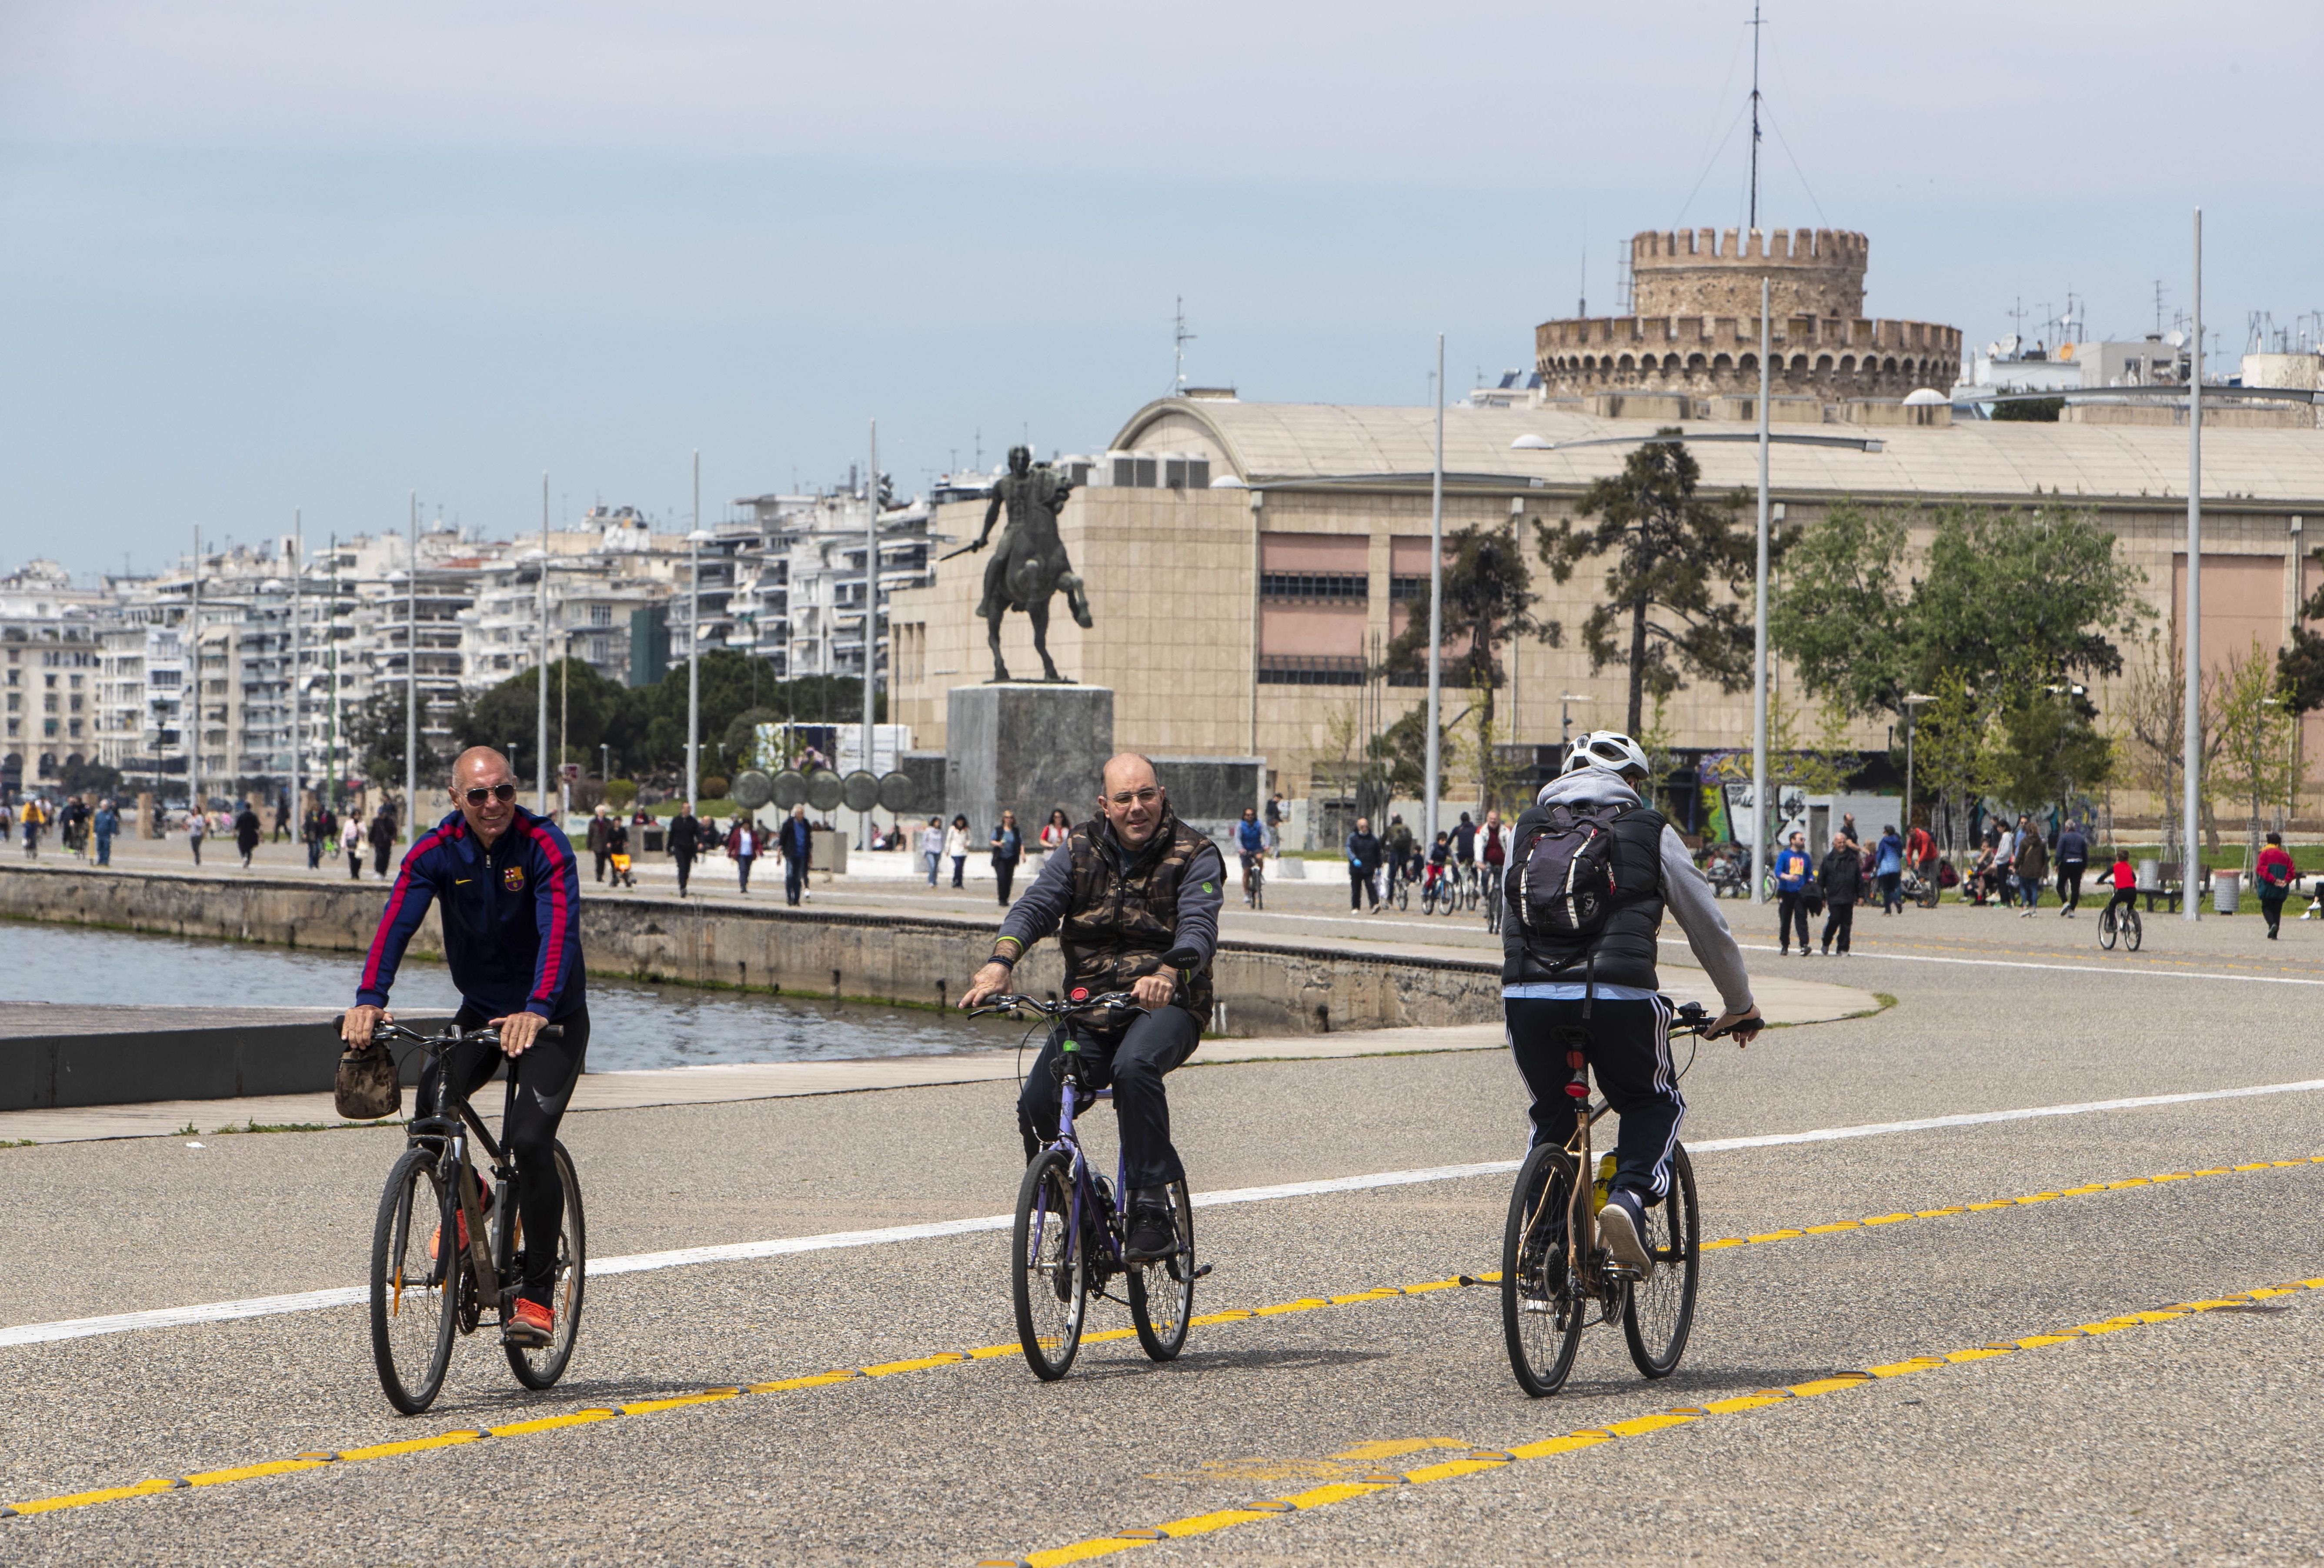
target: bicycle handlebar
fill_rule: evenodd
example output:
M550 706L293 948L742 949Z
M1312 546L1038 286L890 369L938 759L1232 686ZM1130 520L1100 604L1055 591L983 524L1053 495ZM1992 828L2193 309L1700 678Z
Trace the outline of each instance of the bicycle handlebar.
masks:
M1138 1003L1134 994L1126 991L1091 997L1069 998L1056 1001L1046 1001L1015 993L1001 996L970 1010L972 1018L1007 1012L1030 1011L1041 1017L1054 1018L1077 1012L1136 1007Z
M1706 1039L1721 1038L1729 1034L1741 1035L1748 1042L1765 1027L1765 1019L1746 1019L1722 1030L1713 1028L1716 1019L1700 1002L1688 1001L1676 1010L1673 1033L1697 1035Z
M455 1027L450 1033L439 1036L429 1036L391 1020L383 1019L374 1026L374 1041L390 1036L422 1045L436 1046L488 1038L498 1044L498 1030L489 1024L464 1032ZM537 1038L543 1039L562 1039L564 1030L561 1025L549 1024L543 1028ZM342 1013L332 1019L332 1027L336 1032L344 1028L346 1015Z

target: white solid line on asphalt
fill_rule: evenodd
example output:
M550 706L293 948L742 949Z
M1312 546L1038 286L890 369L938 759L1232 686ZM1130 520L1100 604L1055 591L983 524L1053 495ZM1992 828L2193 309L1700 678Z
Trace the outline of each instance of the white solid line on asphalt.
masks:
M2023 1121L2324 1090L2324 1078L2241 1088L2134 1097L1710 1140L1687 1146L1693 1155L1769 1148ZM993 1216L661 1251L592 1260L587 1272L601 1277L1005 1231L1013 1225L1013 1215ZM0 1348L143 1330L223 1322L358 1305L368 1299L364 1288L337 1288L0 1328ZM1193 1196L1195 1207L1213 1207L1501 1175L1516 1171L1519 1161L1506 1160L1421 1168L1218 1191Z
M2324 985L2324 980L2271 975L2139 968L2128 965L2066 964L1892 953L1875 950L1854 955L1879 960L2118 975L2216 980L2314 986ZM1745 950L1777 954L1784 950L1761 945L1738 944ZM1659 937L1662 945L1680 945L1679 938Z

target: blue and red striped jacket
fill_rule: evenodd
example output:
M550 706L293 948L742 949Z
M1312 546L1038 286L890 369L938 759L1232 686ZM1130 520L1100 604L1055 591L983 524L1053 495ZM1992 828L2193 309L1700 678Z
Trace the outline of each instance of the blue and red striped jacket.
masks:
M404 857L364 965L356 997L358 1005L385 1006L398 967L431 901L441 901L446 956L463 1001L492 1019L528 1010L554 1021L569 1014L585 1001L585 974L578 924L579 880L572 846L552 821L518 807L512 824L488 850L456 811L419 838Z

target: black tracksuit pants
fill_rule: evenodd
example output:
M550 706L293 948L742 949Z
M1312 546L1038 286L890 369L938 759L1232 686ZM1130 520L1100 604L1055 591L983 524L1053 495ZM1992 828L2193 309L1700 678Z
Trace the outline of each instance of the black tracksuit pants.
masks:
M1199 1042L1201 1024L1185 1009L1171 1005L1137 1016L1126 1028L1104 1033L1075 1026L1071 1035L1095 1065L1092 1078L1096 1086L1112 1088L1127 1183L1131 1189L1158 1187L1183 1177L1183 1168L1171 1140L1164 1075L1187 1059ZM1028 1162L1056 1133L1061 1106L1061 1087L1052 1069L1061 1054L1060 1034L1053 1031L1024 1079L1017 1113Z
M523 1296L543 1305L550 1305L557 1250L553 1239L560 1234L565 1195L555 1168L552 1150L558 1129L581 1070L591 1028L586 1004L555 1021L562 1038L540 1038L513 1063L517 1088L500 1139L517 1167L516 1199L525 1237ZM505 1058L490 1040L459 1044L449 1056L450 1071L472 1099L490 1081ZM416 1100L422 1115L438 1109L438 1075L433 1063L422 1074ZM464 1005L455 1020L462 1030L487 1023L489 1016ZM489 1096L475 1108L487 1117L499 1107Z
M1807 894L1803 892L1781 892L1778 896L1779 927L1779 947L1786 953L1790 950L1792 933L1796 926L1800 951L1804 955L1811 947L1810 926L1806 905Z
M1686 1111L1670 1055L1668 1031L1673 1009L1667 999L1611 1001L1596 998L1585 1024L1582 1001L1505 1000L1508 1044L1532 1097L1530 1147L1545 1141L1563 1146L1574 1130L1574 1102L1565 1091L1571 1077L1564 1031L1571 1026L1587 1030L1587 1043L1582 1047L1599 1089L1619 1118L1613 1187L1630 1190L1648 1203L1667 1192L1670 1159Z

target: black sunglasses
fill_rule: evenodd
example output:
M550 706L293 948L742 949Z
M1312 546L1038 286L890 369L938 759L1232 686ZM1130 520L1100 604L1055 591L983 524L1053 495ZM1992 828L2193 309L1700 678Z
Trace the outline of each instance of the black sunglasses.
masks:
M490 788L472 788L465 791L465 798L470 806L482 806L489 797L507 804L516 798L517 788L513 783L503 782Z

